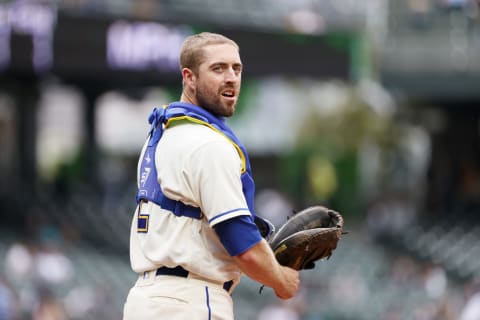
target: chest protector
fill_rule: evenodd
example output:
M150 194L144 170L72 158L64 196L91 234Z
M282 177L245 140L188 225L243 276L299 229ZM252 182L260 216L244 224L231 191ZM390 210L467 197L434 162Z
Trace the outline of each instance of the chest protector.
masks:
M215 116L204 109L192 104L180 102L174 102L164 108L155 108L150 115L148 120L151 125L149 133L149 139L140 166L138 181L138 192L136 198L137 204L141 201L152 201L164 209L171 211L177 216L185 216L198 219L202 219L202 214L200 208L187 205L179 201L168 198L163 193L157 179L157 171L155 165L155 154L158 142L163 134L163 130L169 126L173 121L185 120L204 125L224 136L235 147L238 152L242 162L242 170L241 178L243 193L247 202L248 207L253 217L255 217L254 208L254 203L255 185L252 176L251 168L246 150L230 128L226 124L224 118Z

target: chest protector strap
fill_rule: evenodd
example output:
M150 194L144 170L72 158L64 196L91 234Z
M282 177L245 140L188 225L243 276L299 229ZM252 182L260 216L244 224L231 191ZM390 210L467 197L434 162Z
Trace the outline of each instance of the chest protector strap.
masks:
M137 204L141 201L151 201L157 204L164 209L171 211L177 216L185 216L198 219L202 219L202 214L200 208L187 205L179 201L170 199L164 195L157 180L157 171L155 165L155 154L157 145L165 129L174 121L185 120L205 125L222 135L235 147L239 154L242 161L242 172L241 179L243 192L247 202L248 208L254 217L254 201L255 186L251 172L251 168L246 150L232 131L226 124L223 118L216 117L202 108L191 104L179 102L175 102L163 108L155 108L149 116L149 123L152 125L149 133L149 140L140 165L139 176L139 188L136 198Z

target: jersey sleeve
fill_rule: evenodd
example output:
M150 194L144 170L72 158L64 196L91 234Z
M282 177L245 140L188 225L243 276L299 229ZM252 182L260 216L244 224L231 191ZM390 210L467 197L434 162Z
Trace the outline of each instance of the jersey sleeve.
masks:
M258 229L251 216L239 216L216 224L214 228L221 242L231 256L236 256L243 253L262 240L262 238Z
M241 162L240 157L234 147L228 141L215 140L217 141L210 141L198 147L192 154L189 165L191 172L188 176L192 177L191 178L190 184L195 195L199 201L202 211L207 218L211 227L223 221L239 216L246 215L251 216L242 190L241 173Z

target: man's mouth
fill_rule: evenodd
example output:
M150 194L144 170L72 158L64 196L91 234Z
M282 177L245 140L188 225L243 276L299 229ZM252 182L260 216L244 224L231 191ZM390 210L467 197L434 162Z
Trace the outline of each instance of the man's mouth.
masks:
M235 96L235 91L233 90L228 89L228 90L223 91L221 94L223 97L230 98L234 98Z

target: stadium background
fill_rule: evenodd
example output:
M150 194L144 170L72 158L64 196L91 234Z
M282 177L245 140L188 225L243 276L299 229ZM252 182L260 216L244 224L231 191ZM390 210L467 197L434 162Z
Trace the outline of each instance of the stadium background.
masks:
M257 185L257 211L279 225L294 211L310 204L326 204L345 214L347 234L331 259L318 263L315 270L302 272L303 286L300 297L281 304L268 288L258 295L259 285L245 278L234 294L236 318L241 320L274 319L479 319L479 307L474 301L480 287L480 227L478 214L480 194L479 110L480 94L480 28L479 1L473 0L352 0L251 1L187 0L95 1L87 0L49 1L0 1L0 319L120 319L123 301L136 276L129 270L128 251L129 223L134 206L136 158L145 137L146 119L152 108L177 99L181 91L176 59L182 38L199 30L225 33L239 43L245 68L241 99L236 116L228 121L250 151ZM466 318L467 308L477 309L475 318Z

